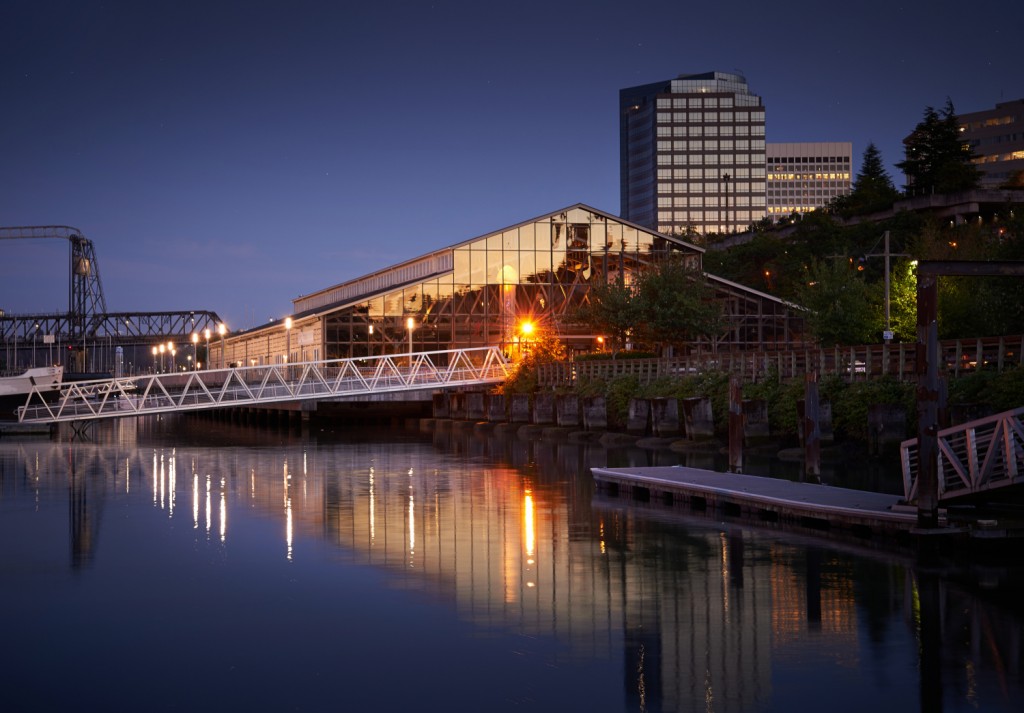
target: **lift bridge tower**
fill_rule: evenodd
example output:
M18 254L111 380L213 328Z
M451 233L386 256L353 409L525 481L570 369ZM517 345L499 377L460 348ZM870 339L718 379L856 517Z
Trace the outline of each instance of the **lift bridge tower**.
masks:
M117 360L127 358L136 370L145 370L151 363L146 356L154 344L179 344L184 352L189 344L195 353L197 341L192 335L215 333L223 324L215 312L204 310L161 312L108 312L93 243L77 228L66 226L28 226L24 227L0 227L0 240L51 239L66 240L69 245L68 290L68 308L66 313L8 315L0 310L0 335L3 341L3 351L0 355L0 368L13 372L31 365L57 362L64 363L66 372L120 372L124 365Z

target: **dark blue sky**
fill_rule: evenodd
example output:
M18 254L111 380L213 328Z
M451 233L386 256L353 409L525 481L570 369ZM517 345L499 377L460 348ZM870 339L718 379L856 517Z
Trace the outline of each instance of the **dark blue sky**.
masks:
M827 3L821 1L701 3L662 0L503 2L448 0L345 2L285 0L130 2L5 0L0 12L0 226L63 224L78 227L94 242L110 311L215 310L235 329L287 315L294 297L579 201L618 214L618 89L694 72L740 70L766 105L768 141L853 141L856 163L869 141L878 145L898 188L904 179L890 166L903 158L901 140L919 122L926 105L941 107L949 96L958 111L978 111L1024 95L1024 63L1018 50L1024 3L1007 0ZM67 309L67 246L59 241L1 241L0 246L0 308L19 314Z

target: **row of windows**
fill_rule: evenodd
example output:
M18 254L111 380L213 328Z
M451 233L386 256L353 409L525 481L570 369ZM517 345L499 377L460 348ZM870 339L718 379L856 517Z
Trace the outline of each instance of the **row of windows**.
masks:
M964 128L972 130L977 130L986 127L997 126L1015 123L1016 117L1012 115L1003 115L1005 116L991 117L983 120L971 122L964 125Z
M763 177L766 172L762 162L763 154L753 153L740 153L736 154L724 153L699 153L697 154L659 154L656 162L658 166L680 166L691 165L696 166L719 165L725 166L736 165L758 164Z
M738 210L698 210L676 211L658 211L658 223L700 224L706 222L715 222L727 220L736 223L741 223L750 220L752 216L756 219L766 211L761 203L762 209L758 211Z
M754 205L765 205L764 196L739 195L735 196L702 195L700 196L664 196L658 198L658 208L664 208L695 207L699 208L708 207L716 208L722 206L727 208L736 207L748 207Z
M780 164L803 164L807 163L816 164L837 164L848 165L852 162L850 157L771 157L770 162ZM786 167L779 165L776 170L784 170ZM801 166L796 168L809 168Z
M658 182L658 193L665 194L705 193L716 194L727 192L731 194L741 194L753 192L762 194L766 189L766 182L756 182L739 181L727 183L722 180L711 182L694 182L682 183ZM701 176L694 176L695 179Z
M767 194L770 201L776 201L790 197L801 196L816 197L829 197L837 195L846 194L849 190L839 189L831 189L833 190L825 189L778 190L769 190Z
M1010 153L998 154L994 154L977 157L973 160L973 163L990 163L1002 161L1008 161L1024 159L1024 151L1015 151Z
M659 182L670 180L691 179L709 179L725 180L723 173L730 173L733 180L756 178L765 178L765 168L758 166L752 168L744 167L737 167L728 171L722 171L718 169L703 169L699 168L677 169L658 168L657 175Z
M732 108L734 103L732 97L673 97L659 96L657 99L657 108L661 109L665 108L686 109L684 108L696 109L709 108L713 109L718 108Z
M657 112L656 122L660 124L670 123L685 124L715 124L720 123L727 124L738 123L742 124L751 122L763 124L765 120L765 111L748 111L697 112Z
M676 137L703 137L766 136L764 125L724 125L720 126L712 125L672 125L662 124L657 127L656 133L659 138Z
M849 180L850 176L849 172L830 173L818 172L816 173L768 173L768 179L777 181L784 180Z
M764 148L765 142L759 139L738 139L734 140L730 139L715 140L707 139L699 140L679 141L658 140L657 144L658 152L681 151L728 151L737 150L744 151L753 149L757 150Z

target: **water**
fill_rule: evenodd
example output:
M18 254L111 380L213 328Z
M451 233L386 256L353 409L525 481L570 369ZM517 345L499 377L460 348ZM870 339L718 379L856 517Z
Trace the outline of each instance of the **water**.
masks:
M90 442L0 439L0 634L0 681L5 710L41 710L710 711L876 710L1017 711L1024 706L1020 564L922 567L906 557L614 500L595 494L588 467L711 458L484 435L471 432L317 429L312 433L246 428L193 419L143 420L96 426ZM885 474L835 471L829 477L891 481Z

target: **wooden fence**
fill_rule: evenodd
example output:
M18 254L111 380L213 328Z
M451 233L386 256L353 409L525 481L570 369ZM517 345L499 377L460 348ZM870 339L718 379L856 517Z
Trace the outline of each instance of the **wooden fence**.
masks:
M757 381L774 374L783 379L797 378L813 371L821 375L837 374L849 380L861 380L888 375L899 380L916 380L916 343L900 343L813 350L757 352L750 351L709 353L669 359L590 359L539 365L538 380L541 386L564 386L579 380L609 380L632 375L644 384L666 377L685 377L716 370L738 375L743 381ZM940 341L939 351L945 373L954 377L980 369L1002 370L1024 364L1024 335Z

